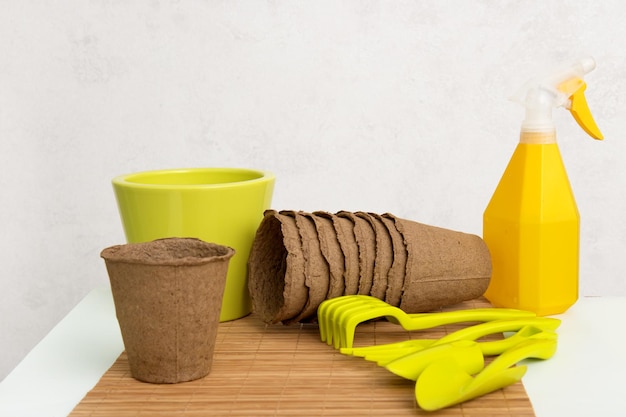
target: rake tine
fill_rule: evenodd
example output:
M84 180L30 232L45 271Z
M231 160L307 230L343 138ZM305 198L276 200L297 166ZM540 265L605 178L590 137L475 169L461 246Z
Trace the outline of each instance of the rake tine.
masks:
M343 334L342 320L343 314L350 314L351 311L358 311L368 304L368 298L360 297L355 297L334 307L332 312L329 316L330 332L332 335L332 340L327 340L328 344L336 348L340 345Z
M318 308L317 315L321 341L326 342L330 345L333 339L333 327L331 319L335 309L343 304L356 301L352 296L340 296L334 298L328 299L322 302Z
M343 347L351 347L353 342L356 325L352 326L353 319L358 313L359 322L362 322L383 316L382 309L389 305L378 299L372 297L362 298L361 303L356 303L339 307L333 318L335 339L333 340L333 344L336 349Z

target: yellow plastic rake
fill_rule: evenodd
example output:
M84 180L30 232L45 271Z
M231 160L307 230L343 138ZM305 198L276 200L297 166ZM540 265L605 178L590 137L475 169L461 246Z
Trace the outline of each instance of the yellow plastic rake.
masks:
M408 331L428 329L447 324L470 322L485 322L499 320L536 317L535 313L521 310L497 308L483 308L431 313L408 314L402 310L374 297L363 295L347 295L326 300L321 303L317 312L321 340L337 349L344 348L352 348L356 329L359 324L373 319L384 318L391 322L401 325L403 329Z

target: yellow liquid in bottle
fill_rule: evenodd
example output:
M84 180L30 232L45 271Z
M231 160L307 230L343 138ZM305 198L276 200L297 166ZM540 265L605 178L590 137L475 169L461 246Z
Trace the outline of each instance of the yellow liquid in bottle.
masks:
M578 300L579 241L579 214L554 134L522 133L520 141L490 202L485 211L483 221L483 237L491 253L493 268L491 282L484 296L495 306L530 310L541 316L562 313Z

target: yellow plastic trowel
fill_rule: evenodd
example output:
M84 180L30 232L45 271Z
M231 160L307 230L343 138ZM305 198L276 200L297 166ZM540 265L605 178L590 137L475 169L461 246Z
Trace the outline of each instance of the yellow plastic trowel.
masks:
M446 358L432 363L423 370L416 382L415 391L416 400L421 408L428 411L434 411L467 401L505 387L521 380L526 371L527 366L513 366L524 359L530 358L541 359L548 359L554 355L557 347L557 339L547 339L543 340L528 340L503 353L477 374L472 376L476 366L466 366L463 361Z

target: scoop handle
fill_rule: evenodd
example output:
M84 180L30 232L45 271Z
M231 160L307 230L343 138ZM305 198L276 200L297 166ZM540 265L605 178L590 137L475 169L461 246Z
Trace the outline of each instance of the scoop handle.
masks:
M548 359L553 356L556 351L557 343L556 339L536 339L523 342L512 348L504 352L483 369L474 379L471 385L478 385L504 371L524 359L530 358L543 359Z
M545 330L554 330L559 327L561 320L555 318L541 317L533 317L529 318L524 318L509 320L497 320L468 327L444 336L435 343L440 344L449 343L458 340L475 340L490 334L512 331L517 331L526 326L532 325Z

